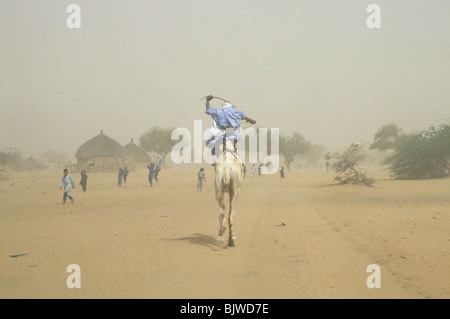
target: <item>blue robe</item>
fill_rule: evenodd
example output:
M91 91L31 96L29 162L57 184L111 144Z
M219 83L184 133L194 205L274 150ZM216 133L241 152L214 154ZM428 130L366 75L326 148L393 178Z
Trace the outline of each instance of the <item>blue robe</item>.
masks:
M154 171L154 166L147 166L148 170L149 168L149 172L148 179L151 186L152 186L153 177Z
M218 129L222 131L226 131L227 127L230 126L233 128L233 134L226 135L226 133L222 133L213 136L206 141L207 148L214 148L218 143L222 143L223 139L228 139L234 141L240 140L240 128L241 120L246 117L246 113L244 111L240 111L230 106L228 107L224 107L217 109L211 107L204 113L211 115Z

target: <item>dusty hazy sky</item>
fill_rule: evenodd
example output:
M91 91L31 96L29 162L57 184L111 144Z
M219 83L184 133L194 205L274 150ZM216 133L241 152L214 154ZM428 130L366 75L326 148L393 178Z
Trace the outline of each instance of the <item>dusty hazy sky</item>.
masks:
M450 118L450 0L419 1L409 0L370 1L334 0L158 0L96 1L74 0L0 0L0 112L0 148L17 147L25 154L38 156L48 150L64 151L72 157L80 145L103 129L106 134L124 145L133 137L137 140L145 131L154 126L169 127L192 127L194 119L204 119L204 129L211 121L204 113L204 102L198 101L202 96L211 94L228 98L263 127L279 127L282 135L297 131L313 143L321 144L331 150L338 150L354 141L370 144L375 133L382 125L394 122L407 132L419 131ZM81 7L81 29L70 29L66 27L67 5L75 3ZM370 29L366 27L367 5L377 3L381 9L381 29Z

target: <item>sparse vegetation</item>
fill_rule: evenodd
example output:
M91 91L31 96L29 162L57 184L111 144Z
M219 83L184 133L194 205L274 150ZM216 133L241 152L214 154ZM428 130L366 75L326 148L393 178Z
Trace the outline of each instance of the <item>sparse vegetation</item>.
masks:
M292 135L288 136L280 135L279 146L279 150L280 154L284 155L284 157L287 169L290 170L291 166L295 160L295 156L299 154L303 154L311 148L310 143L303 136L296 132L295 131Z
M366 158L367 154L359 144L353 143L350 147L341 153L335 152L331 157L332 161L331 169L337 174L335 180L342 184L356 184L370 186L376 181L366 176L366 171L358 167L361 162Z
M391 150L396 148L409 139L415 135L413 134L407 134L402 131L396 124L392 123L383 126L379 129L375 135L372 144L368 147L371 149L381 151Z
M171 140L171 136L173 129L166 128L154 127L143 134L140 138L140 147L148 152L153 152L166 155L171 152L172 148L178 141Z
M383 126L378 130L374 137L373 143L369 147L370 149L379 150L383 150L394 149L396 142L399 137L401 133L401 130L396 124L392 123Z
M14 168L19 164L22 159L22 156L20 152L16 151L0 151L0 170L5 171L6 169L7 164L8 165Z
M397 146L394 153L383 160L382 165L388 166L392 176L397 179L417 179L440 178L450 176L450 125L445 124L437 127L432 126L427 130L405 140Z

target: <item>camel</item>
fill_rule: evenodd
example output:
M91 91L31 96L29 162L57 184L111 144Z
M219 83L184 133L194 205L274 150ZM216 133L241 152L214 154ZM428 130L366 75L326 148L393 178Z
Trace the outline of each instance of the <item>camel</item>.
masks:
M229 232L228 247L235 247L235 239L233 227L234 213L234 207L243 179L243 166L237 155L235 145L235 141L231 142L230 137L237 139L239 135L234 131L241 127L241 120L245 120L253 125L256 121L246 116L245 112L237 111L236 107L224 99L210 95L206 97L206 113L212 116L214 124L212 130L214 135L211 139L207 141L207 145L214 145L215 148L213 154L217 153L217 138L220 144L221 135L223 140L223 150L221 159L215 165L215 194L220 208L219 221L219 232L217 241L220 245L224 243L224 235L226 228L224 225L225 221L225 214L224 193L228 193L230 202L228 221ZM210 101L215 98L223 100L224 102L220 111L210 107ZM222 131L226 128L226 135L216 131Z
M228 243L228 247L234 247L236 238L234 234L233 224L235 211L234 207L236 202L241 185L243 181L243 166L235 151L235 148L232 141L228 140L224 140L222 157L220 161L215 163L215 195L220 208L219 219L219 233L216 239L219 245L223 245L225 241L224 234L226 230L225 222L226 214L226 207L224 201L225 192L229 194L228 226L229 230Z

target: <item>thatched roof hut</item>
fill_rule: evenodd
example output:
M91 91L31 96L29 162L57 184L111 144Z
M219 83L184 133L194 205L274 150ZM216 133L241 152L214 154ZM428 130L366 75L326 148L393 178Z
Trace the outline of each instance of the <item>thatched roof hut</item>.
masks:
M44 164L33 158L32 154L29 158L25 159L18 163L16 169L20 171L26 171L43 170L47 169L47 166Z
M103 134L103 130L101 130L100 134L90 139L79 147L75 155L77 159L77 170L80 171L84 169L89 172L110 172L118 170L121 160L122 145L113 139Z
M123 165L127 167L129 169L135 170L136 166L142 163L148 164L151 159L150 158L149 154L140 147L138 145L134 144L133 137L130 142L122 148L121 154L122 162L123 160Z

